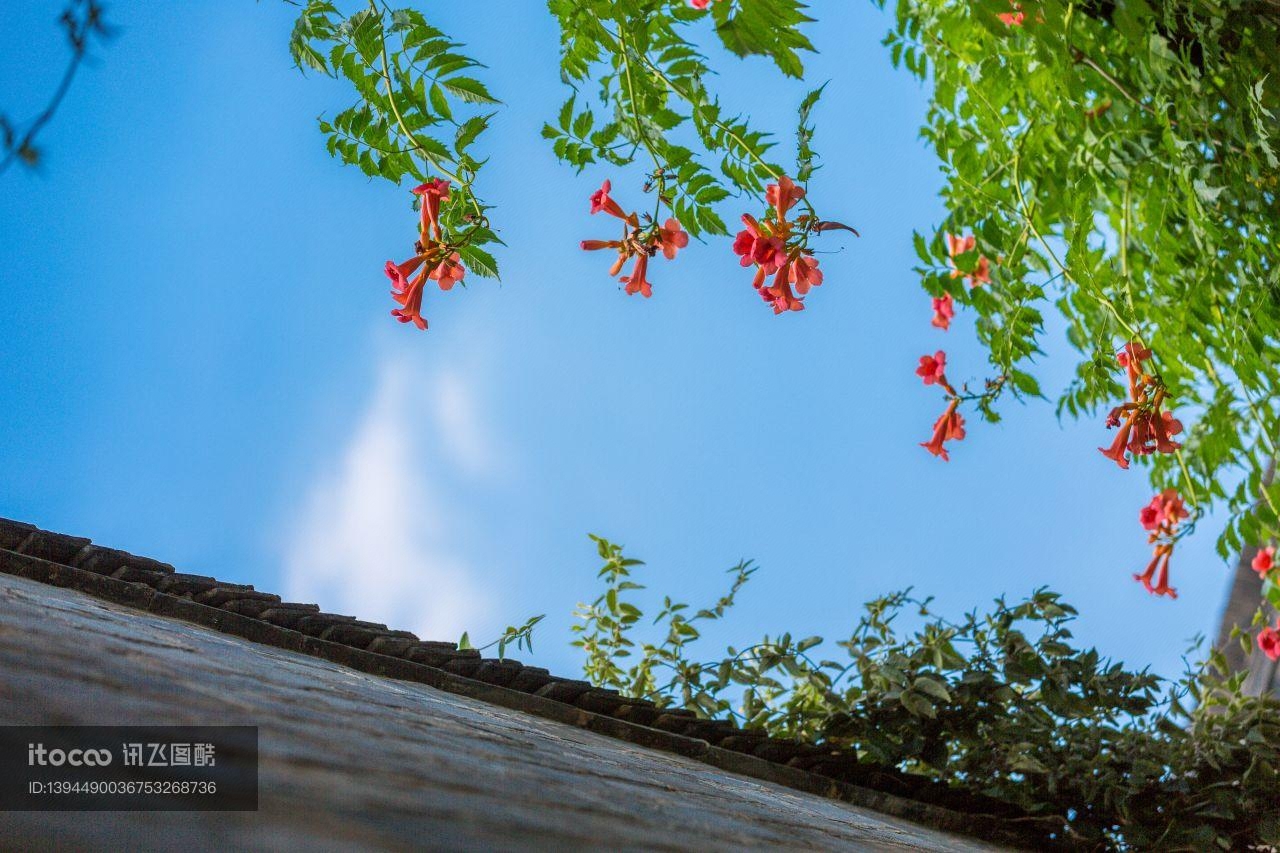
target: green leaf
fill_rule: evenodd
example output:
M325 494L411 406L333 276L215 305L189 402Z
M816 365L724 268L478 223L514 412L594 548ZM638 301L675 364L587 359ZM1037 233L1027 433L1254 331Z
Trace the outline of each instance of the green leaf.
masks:
M469 244L458 249L459 255L467 270L482 277L496 279L500 278L497 262L491 254L477 246Z
M469 147L488 126L494 114L475 116L466 120L459 128L455 137L455 150L460 153Z
M431 106L436 112L447 120L452 120L452 112L447 99L439 83L433 83L429 90L429 95Z
M900 699L901 704L914 716L932 719L936 718L936 709L930 700L919 693L909 690L902 693Z
M945 685L941 682L928 677L920 677L915 679L912 685L912 689L928 695L947 703L951 700L951 696Z
M801 11L807 7L799 0L739 0L732 2L713 3L712 9L716 24L716 31L726 48L738 56L759 55L769 56L784 74L798 78L803 77L803 67L796 50L814 51L811 41L798 30L799 25L813 21Z
M456 76L446 79L442 79L438 82L452 94L466 101L474 103L483 103L496 104L500 102L492 96L482 82L473 78L462 76Z

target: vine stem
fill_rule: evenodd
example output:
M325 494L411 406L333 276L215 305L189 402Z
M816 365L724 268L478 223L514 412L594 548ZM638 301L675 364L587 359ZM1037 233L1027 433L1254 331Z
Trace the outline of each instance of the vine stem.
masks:
M1013 186L1017 195L1022 216L1036 239L1061 272L1064 278L1074 281L1080 285L1054 251L1035 224L1033 214L1029 208L1022 190L1019 169L1020 151L1015 153L1013 165ZM1111 300L1102 294L1093 293L1088 289L1084 290L1110 311L1117 322L1141 345L1145 347L1141 334L1125 320Z
M1199 502L1195 487L1188 468L1182 451L1180 447L1175 453L1180 468L1185 482L1187 486L1189 496L1193 507L1199 509Z
M1150 115L1158 117L1158 113L1149 105L1144 103L1134 95L1118 80L1082 51L1073 46L1071 49L1073 60L1088 67L1097 73L1123 96L1133 104Z
M427 150L412 131L407 126L396 102L394 94L394 85L390 72L390 66L386 43L386 35L380 24L379 41L382 70L382 76L386 84L388 102L400 129L419 152L425 162L461 187L466 189L468 198L480 221L484 221L484 215L474 194L470 190L470 185L446 168L434 157ZM370 11L381 19L383 14L377 5L376 0L369 0Z
M683 90L658 66L646 54L640 54L640 59L665 86L696 110L702 102ZM750 157L761 168L775 180L779 180L781 176L749 146L745 142L734 130L716 118L710 123L732 138ZM625 54L626 44L620 33L614 33L602 27L609 36L619 43Z
M623 62L633 123L637 138L653 159L655 169L659 172L665 172L663 164L642 126L638 108L629 47L621 34L621 26L616 37L621 49L620 54Z
M1242 382L1241 389L1251 414L1257 423L1262 441L1267 447L1273 459L1277 457L1277 447L1264 421L1247 389ZM1264 482L1260 490L1265 501L1277 519L1280 519L1280 508L1276 504ZM1219 388L1225 387L1212 363L1206 355L1205 362L1206 372L1215 386Z
M11 148L0 164L0 173L4 172L20 154L31 150L32 143L39 132L53 117L66 95L88 49L87 44L89 26L87 21L79 32L71 31L71 38L73 49L73 56L58 86L46 107L32 122L22 137Z
M1131 194L1131 181L1126 178L1124 185L1119 254L1122 278L1124 282L1127 305L1130 312L1135 313L1130 272L1128 261L1128 250L1129 234L1131 226L1130 220Z
M1075 282L1078 286L1110 311L1117 322L1141 345L1145 347L1141 334L1124 319L1112 301L1103 295L1086 288L1073 276L1048 243L1035 224L1032 211L1027 204L1021 185L1019 165L1021 154L1021 146L1031 128L1030 123L1022 132L1012 160L1013 186L1019 201L1019 213L1049 257L1058 268L1065 279ZM983 105L999 123L1004 124L1002 115L979 90L973 90ZM944 41L935 37L935 42L945 51L955 58L959 58Z

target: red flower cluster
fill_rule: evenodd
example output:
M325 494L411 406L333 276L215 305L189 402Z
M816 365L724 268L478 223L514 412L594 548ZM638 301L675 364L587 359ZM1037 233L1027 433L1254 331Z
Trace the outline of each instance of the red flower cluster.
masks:
M737 234L733 246L743 266L756 265L757 271L753 284L759 294L777 312L803 310L803 296L823 282L823 274L807 242L812 235L838 229L858 234L855 229L837 222L819 220L806 201L807 211L789 221L787 212L806 196L806 190L784 176L766 187L767 213L761 218L743 214L744 230ZM659 224L656 213L651 216L625 212L611 196L611 184L607 179L591 199L591 214L606 212L624 223L622 236L616 240L583 240L580 246L585 250L615 249L619 254L609 273L616 276L627 260L634 257L635 265L630 275L621 277L627 293L651 297L652 283L647 279L649 258L661 251L666 258L673 259L680 248L688 246L689 236L672 217ZM669 177L666 173L656 173L659 203L672 204L663 189Z
M1010 0L1010 5L1013 11L1004 13L997 13L997 18L1008 27L1020 27L1027 21L1027 14L1023 9L1022 4ZM1044 24L1044 18L1043 10L1036 10L1036 16L1033 23L1040 24Z
M805 214L790 222L786 215L796 203L805 198L806 191L786 176L781 176L777 183L766 186L766 199L771 208L765 218L759 220L748 214L741 216L745 228L736 235L733 247L743 267L755 265L756 271L752 284L763 300L771 306L775 314L804 310L803 298L812 288L823 284L823 274L818 268L819 263L807 245L810 234L835 229L847 230L857 234L855 230L839 223L819 221L810 214Z
M629 296L639 292L645 299L652 296L652 283L647 279L649 258L660 250L667 259L674 259L679 249L686 247L690 238L682 229L676 219L670 218L660 225L655 221L650 221L645 227L641 227L640 219L635 212L626 213L611 196L611 183L607 179L590 198L590 214L605 212L623 221L623 231L619 240L583 240L580 248L587 250L616 249L618 256L608 274L616 276L629 258L636 258L631 274L620 277Z
M1146 455L1158 452L1171 454L1182 446L1171 437L1182 432L1183 426L1169 411L1161 411L1161 406L1169 396L1160 378L1143 372L1141 363L1151 357L1151 351L1136 342L1130 342L1117 354L1117 361L1127 372L1130 400L1124 404L1111 410L1106 421L1108 428L1119 428L1112 444L1106 448L1098 448L1101 453L1126 470L1129 466L1128 454Z
M1272 661L1280 660L1280 630L1280 619L1274 627L1270 626L1261 630L1257 636L1256 641L1259 648Z
M966 277L971 287L975 287L991 283L990 272L990 261L984 256L979 254L977 265L971 270L962 270L956 267L954 259L961 255L971 252L976 248L976 237L971 234L962 238L948 233L947 240L949 253L953 268L951 278Z
M1276 567L1275 554L1276 550L1275 546L1269 546L1260 549L1253 559L1251 565L1254 571L1257 572L1260 578L1265 581L1272 570Z
M392 283L391 295L402 306L390 312L402 323L412 322L420 329L426 329L428 325L420 313L425 284L428 279L436 281L441 290L448 291L465 276L466 270L460 262L460 256L445 241L439 217L441 203L449 199L449 181L433 178L412 191L420 197L420 235L414 246L415 256L398 265L388 259L383 270Z
M1156 595L1166 595L1172 598L1177 598L1176 590L1168 585L1169 562L1178 537L1178 526L1190 515L1176 489L1169 488L1152 498L1151 502L1140 510L1139 520L1143 528L1149 532L1148 542L1154 545L1153 556L1144 573L1134 575L1134 579L1142 583L1147 591Z
M971 270L962 270L957 267L955 259L959 256L973 251L976 246L976 239L972 234L963 237L947 234L946 239L952 269L951 278L965 277L972 288L991 283L990 270L990 262L985 256L979 255L976 266ZM930 324L945 331L948 330L955 315L955 304L953 296L945 292L940 296L932 298L933 317Z
M1010 3L1014 11L1005 13L998 13L997 18L1003 23L1011 27L1023 25L1026 17L1019 4L1015 3Z
M920 444L932 454L941 457L945 462L950 460L944 445L947 441L965 439L965 421L958 411L959 397L945 375L946 363L946 353L940 350L931 355L921 356L916 372L926 386L937 384L947 393L947 405L943 413L935 422L930 440Z
M1280 565L1276 560L1276 547L1272 545L1260 549L1252 561L1252 567L1264 581L1269 579L1274 583L1280 582L1280 578L1273 573ZM1273 661L1280 659L1280 619L1273 627L1269 626L1260 631L1256 639L1258 647Z

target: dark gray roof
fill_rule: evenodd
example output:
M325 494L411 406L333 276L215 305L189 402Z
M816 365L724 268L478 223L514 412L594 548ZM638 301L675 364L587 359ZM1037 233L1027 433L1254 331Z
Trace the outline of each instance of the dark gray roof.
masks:
M375 762L366 774L357 755L335 762L325 773L347 775L345 794L363 814L352 819L368 846L398 846L426 824L460 834L438 846L488 846L520 827L512 847L581 845L572 815L590 819L595 847L645 846L642 834L664 828L673 847L785 846L920 849L993 849L940 834L949 831L1000 843L1044 846L1029 825L928 783L858 767L851 757L671 711L510 660L497 660L348 616L322 613L314 605L288 603L251 587L178 572L166 564L0 519L0 632L6 672L22 684L0 685L0 723L123 723L139 718L198 724L241 722L264 727L262 802L296 795L295 741L354 726L363 745L390 752L409 790L397 792ZM297 819L280 830L329 838L326 820ZM246 834L228 846L258 845L261 838ZM21 820L33 827L48 818L34 813ZM376 832L391 832L398 842L382 845ZM650 816L640 836L635 827L646 807ZM232 642L207 629L241 638Z

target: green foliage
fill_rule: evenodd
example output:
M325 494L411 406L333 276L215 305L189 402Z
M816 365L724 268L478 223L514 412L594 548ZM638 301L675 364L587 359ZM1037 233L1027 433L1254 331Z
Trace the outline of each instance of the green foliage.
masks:
M816 156L811 146L815 128L810 123L811 113L827 84L823 85L809 92L801 103L798 112L797 145L797 159L796 180L803 183L807 183L816 167L813 162Z
M923 133L944 164L947 217L915 242L924 289L970 309L993 372L982 390L960 395L990 421L998 420L1001 397L1043 397L1036 366L1054 310L1078 356L1072 383L1057 397L1058 414L1096 418L1124 396L1113 353L1134 339L1155 350L1152 366L1171 395L1170 407L1187 426L1182 451L1141 457L1157 490L1176 486L1198 519L1214 505L1225 505L1228 522L1217 546L1223 556L1280 534L1280 484L1262 481L1267 463L1278 455L1280 380L1280 270L1274 252L1280 215L1280 81L1280 6L1261 0L1111 2L898 0L887 44L891 60L932 85L932 100ZM800 55L814 48L803 32L812 22L800 0L714 0L702 11L683 0L547 0L561 33L560 75L573 92L542 133L569 166L644 164L654 208L644 221L661 223L665 206L694 237L730 231L716 207L732 195L758 196L783 174L774 139L721 101L706 83L715 74L698 41L713 34L737 57L767 57L786 75L803 77ZM455 187L443 213L451 244L477 274L498 274L487 245L498 241L473 187L484 159L473 153L497 103L478 75L482 67L415 10L310 0L301 9L290 44L296 64L347 80L357 101L320 123L331 154L369 174L396 182L444 175ZM805 183L815 170L813 113L821 87L800 103L794 176ZM992 282L972 288L952 268L971 269L981 258L990 262ZM955 259L948 255L947 234L974 234L978 248Z
M770 57L784 74L798 78L803 77L803 67L797 50L815 50L808 39L799 30L799 25L813 21L803 11L807 7L798 0L722 0L713 4L711 8L716 25L716 32L726 47L738 56L761 55Z
M1226 663L1217 652L1160 698L1161 679L1071 646L1074 609L1043 588L1021 602L996 601L990 613L972 612L954 623L931 612L930 603L901 592L870 602L850 633L830 649L820 636L798 639L788 632L704 661L693 656L700 620L720 620L754 570L747 562L734 567L731 590L714 606L689 617L687 605L663 598L653 642L636 636L645 614L632 594L644 588L630 578L642 561L626 557L621 547L595 536L606 591L590 605L579 605L576 645L585 651L584 673L593 683L712 717L732 718L749 728L829 747L874 768L893 768L1016 805L1054 840L1087 849L1241 849L1280 842L1274 799L1280 780L1280 702L1243 694L1243 674L1226 677ZM917 627L905 631L897 624L909 610Z
M725 46L737 56L768 56L787 76L803 76L799 52L814 50L799 28L810 21L800 0L719 0L708 10L696 10L685 0L549 0L548 7L561 26L561 74L575 92L542 131L558 158L580 171L594 162L626 167L641 157L649 170L643 188L656 196L646 223L664 222L664 206L692 236L729 233L716 205L734 194L763 195L766 183L779 180L785 171L771 159L772 137L725 108L703 83L712 70L689 33L710 23ZM483 161L469 152L491 116L475 112L475 106L497 103L472 70L481 67L414 9L393 10L376 0L349 13L330 0L308 0L298 15L289 46L296 65L346 79L360 97L353 106L320 122L330 154L368 174L398 183L437 174L451 180L454 197L444 207L445 230L466 235L450 242L468 268L482 275L497 275L496 260L480 246L498 241L472 188ZM797 173L803 183L813 171L811 112L818 96L813 92L801 105Z
M896 7L896 27L886 40L893 61L933 84L933 98L923 133L944 164L947 216L931 240L916 236L924 287L936 296L945 290L977 313L976 330L995 370L1017 394L1039 395L1032 365L1040 354L1046 308L1056 308L1080 357L1074 380L1058 400L1059 413L1089 417L1113 407L1123 397L1113 354L1126 341L1138 339L1154 350L1156 368L1173 395L1178 416L1191 427L1181 454L1145 457L1156 489L1175 485L1199 513L1224 501L1231 516L1218 548L1224 556L1280 532L1280 492L1260 477L1277 450L1280 361L1274 357L1280 325L1280 273L1274 250L1280 218L1276 109L1280 96L1280 6L1234 0L1132 3L1024 2L1021 25L1006 25L998 16L1013 9L1008 0L901 0ZM992 261L993 285L972 290L950 277L943 233L976 234L979 251ZM1099 444L1108 442L1099 422Z
M561 74L576 93L564 104L556 123L548 123L542 131L561 160L579 170L599 161L622 167L642 158L651 168L648 186L691 234L725 234L729 230L713 206L733 193L763 194L765 184L786 172L769 157L774 144L768 133L752 128L743 117L728 111L703 83L712 70L689 33L709 16L681 0L640 0L624 3L607 0L550 0L548 6L561 25ZM721 0L710 11L721 39L737 55L759 54L771 57L783 71L798 77L802 72L796 50L813 48L797 28L810 20L797 0ZM810 157L811 126L803 138L802 160ZM598 121L591 104L603 108L608 120ZM591 86L597 97L585 97L582 89ZM803 110L802 122L807 122L812 100Z
M605 561L597 575L605 584L605 591L590 604L580 604L574 614L581 622L570 629L579 636L571 644L585 651L584 670L593 683L613 687L633 696L643 696L665 706L672 701L669 693L679 683L683 684L681 697L685 705L697 707L711 700L698 689L703 675L698 666L687 661L684 655L685 646L701 637L697 623L718 620L733 605L736 594L755 570L749 561L741 562L729 571L735 576L730 591L714 605L689 615L687 604L665 599L654 624L665 623L666 636L659 642L636 645L631 636L643 614L636 606L627 600L627 593L645 588L630 579L632 569L644 565L642 561L624 557L621 546L591 534L600 557ZM728 710L712 702L700 710L709 715ZM625 664L637 651L641 657L629 668Z
M461 46L429 23L421 12L413 9L392 10L372 2L347 14L330 0L310 0L301 9L290 40L290 52L300 70L312 69L347 81L358 99L343 111L318 121L329 154L369 175L400 185L407 181L418 183L440 176L451 182L451 197L441 208L441 221L451 247L458 252L467 268L480 276L497 277L497 264L483 245L500 242L488 223L487 209L475 194L474 184L483 162L472 151L494 114L484 111L498 102L474 73L484 66L461 52Z

